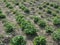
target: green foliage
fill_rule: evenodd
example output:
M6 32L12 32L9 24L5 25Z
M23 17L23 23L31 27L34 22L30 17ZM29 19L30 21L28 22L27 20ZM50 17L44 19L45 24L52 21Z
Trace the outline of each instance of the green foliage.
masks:
M46 41L45 37L41 36L37 36L39 37L35 37L33 41L33 44L36 45L46 45Z
M27 29L24 30L26 34L35 35L36 34L36 30L33 25L30 26L29 27L27 27ZM28 29L29 28L29 29Z
M50 3L50 6L53 7L55 5L52 3Z
M6 17L3 13L2 15L2 11L0 9L0 19L2 19Z
M60 25L60 15L59 17L57 16L56 16L53 21L53 24L56 25Z
M25 9L24 12L26 13L30 13L29 9Z
M5 22L4 24L5 30L8 34L9 33L13 32L14 28L12 24L9 22Z
M43 5L44 8L48 7L46 6L48 5Z
M46 22L40 18L36 16L34 16L34 22L36 23L41 27L45 27L46 26Z
M58 9L60 10L60 6Z
M16 2L15 5L19 5L19 2Z
M54 16L57 16L56 12L52 12L53 17Z
M49 2L46 2L46 5L49 5Z
M4 38L4 36L0 34L0 39Z
M10 3L6 2L6 7L8 7L10 9L14 8L13 7Z
M32 17L34 18L34 22L37 23L40 19L40 17L36 16Z
M52 35L53 39L56 41L60 41L60 29L59 29L55 31L54 31Z
M53 26L47 26L45 27L46 33L53 33L54 29L54 28L51 27Z
M56 10L56 13L59 13L59 10Z
M55 8L56 9L60 8L59 7L59 5L55 3L51 3L50 6Z
M48 14L51 14L52 12L49 8L47 11Z
M10 6L7 8L12 9L13 9L13 6Z
M39 8L40 10L44 8L42 7L41 5Z
M23 36L16 36L14 37L13 37L11 41L11 45L26 45L26 42Z
M21 4L20 7L25 13L30 13L29 9L25 6Z
M6 17L5 15L1 14L0 15L0 19L2 19Z
M58 9L59 7L59 5L55 4L54 3L54 8Z
M6 2L6 0L3 1Z
M11 5L8 3L6 3L6 7L9 7Z
M1 15L2 11L0 8L0 13Z
M16 20L19 24L24 32L28 35L28 34L31 35L36 34L36 30L35 26L29 21L24 19L26 18L21 14L16 16Z
M38 24L40 27L45 27L46 26L46 22L44 20L40 20L39 19Z

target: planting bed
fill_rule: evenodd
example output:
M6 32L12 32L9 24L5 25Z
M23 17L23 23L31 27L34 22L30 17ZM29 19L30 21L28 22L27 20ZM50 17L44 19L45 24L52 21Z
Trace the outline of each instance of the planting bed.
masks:
M0 45L60 45L60 1L58 0L0 0Z

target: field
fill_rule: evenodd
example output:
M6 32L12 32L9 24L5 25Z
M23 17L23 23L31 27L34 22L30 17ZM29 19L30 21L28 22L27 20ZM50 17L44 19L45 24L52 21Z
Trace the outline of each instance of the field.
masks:
M0 0L0 45L60 45L60 0Z

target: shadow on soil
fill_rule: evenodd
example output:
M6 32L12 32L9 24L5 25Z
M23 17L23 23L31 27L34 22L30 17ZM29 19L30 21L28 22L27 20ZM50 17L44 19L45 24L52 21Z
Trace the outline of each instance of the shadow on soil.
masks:
M36 33L35 35L31 36L33 35L27 35L27 39L29 40L33 40L36 36L38 36Z

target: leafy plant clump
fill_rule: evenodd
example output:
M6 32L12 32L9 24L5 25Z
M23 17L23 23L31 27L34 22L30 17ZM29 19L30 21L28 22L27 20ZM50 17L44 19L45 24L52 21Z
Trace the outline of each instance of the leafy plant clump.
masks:
M60 29L59 29L55 31L54 31L52 35L53 39L56 41L60 41Z
M30 13L29 9L25 6L24 5L20 5L20 8L26 13Z
M40 19L40 17L36 16L32 17L34 18L34 22L37 23Z
M13 7L10 3L6 2L6 7L8 7L10 9L14 8Z
M16 2L15 5L19 5L19 2Z
M21 14L17 16L16 15L16 20L19 24L24 32L28 35L31 35L36 34L36 30L35 26L29 21L24 19L26 18Z
M46 5L49 5L51 3L47 2L46 1Z
M4 24L5 30L8 34L9 33L13 32L14 28L12 24L9 22L5 22Z
M3 1L6 2L6 0Z
M47 11L48 14L51 14L52 12L49 8Z
M6 17L4 14L0 14L0 19L2 19Z
M42 6L45 8L48 6L46 5Z
M55 8L56 9L60 8L59 7L59 5L55 3L51 3L50 6Z
M36 23L41 27L45 27L46 26L46 22L39 17L35 16L34 17L34 22Z
M41 6L38 8L41 10L44 8Z
M59 5L55 4L54 3L54 8L58 9L59 7Z
M57 16L56 12L52 12L52 16Z
M14 37L13 37L11 41L11 45L26 45L26 42L23 36L16 36Z
M50 6L53 7L55 5L52 3L50 3Z
M46 22L44 20L40 20L39 19L38 24L40 27L45 27L46 26Z
M47 26L45 27L46 33L53 33L54 29L54 28L51 27L53 26Z
M0 19L2 19L6 17L2 12L0 9Z
M56 25L60 25L60 15L59 17L57 16L56 16L53 21L53 24Z
M33 41L33 44L36 45L46 45L46 41L45 37L41 36L37 36L39 37L35 37Z

